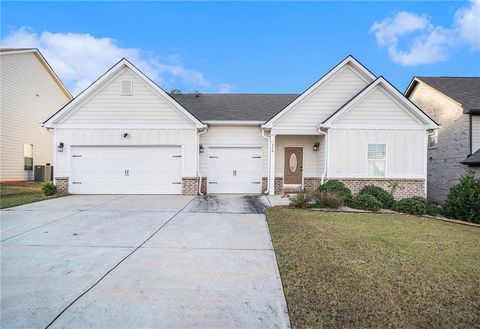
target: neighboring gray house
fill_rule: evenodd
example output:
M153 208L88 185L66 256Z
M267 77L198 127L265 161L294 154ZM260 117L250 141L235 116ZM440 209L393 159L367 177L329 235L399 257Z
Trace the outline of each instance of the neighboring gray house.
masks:
M457 183L462 176L470 169L480 176L480 77L414 77L404 94L440 125L440 129L431 132L429 136L428 163L428 198L433 201L444 202L451 186Z

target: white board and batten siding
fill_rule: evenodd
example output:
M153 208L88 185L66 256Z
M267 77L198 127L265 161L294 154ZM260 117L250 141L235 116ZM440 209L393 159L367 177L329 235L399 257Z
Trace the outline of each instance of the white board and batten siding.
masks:
M350 109L333 122L335 124L349 124L372 125L422 125L422 120L412 113L392 97L388 95L388 93L383 86L378 86L367 95Z
M137 124L148 125L190 125L194 127L193 123L177 110L161 95L154 91L151 87L128 68L125 68L118 72L114 79L109 82L94 95L82 103L79 109L73 112L65 119L63 123L74 124L120 124L133 125ZM132 81L132 95L121 95L122 83L125 81Z
M181 177L196 177L197 131L194 123L168 100L129 68L125 67L108 80L93 94L74 107L57 124L55 128L56 146L60 142L64 143L64 151L56 153L55 177L69 177L69 188L72 193L128 193L181 194ZM88 170L82 167L81 161L72 157L80 150L98 163L98 168ZM112 163L114 170L116 190L100 176L107 171L108 163ZM132 81L132 95L122 95L122 84L126 81ZM129 175L125 178L125 170L129 170ZM119 166L114 165L115 160L119 162ZM86 176L82 176L79 172L84 172ZM150 183L146 178L150 174ZM84 180L80 184L72 183Z
M371 80L364 76L364 74L350 64L348 64L337 72L332 77L312 91L302 102L298 104L283 116L278 119L275 123L275 128L287 128L292 127L313 129L320 123L321 123L345 103L369 84Z
M480 115L472 115L472 153L476 152L480 147Z
M367 178L367 144L386 144L386 178L393 178L424 179L426 170L426 159L427 155L426 138L427 133L425 129L366 129L346 128L344 129L334 128L329 129L328 157L328 176L332 178Z
M24 52L26 53L4 54L0 56L1 81L2 79L0 96L1 100L0 116L1 128L1 144L0 151L1 167L0 180L26 180L33 179L33 170L24 170L24 144L33 144L33 165L53 164L53 154L52 150L53 134L42 127L42 122L68 102L70 98L52 77L46 68L33 52Z

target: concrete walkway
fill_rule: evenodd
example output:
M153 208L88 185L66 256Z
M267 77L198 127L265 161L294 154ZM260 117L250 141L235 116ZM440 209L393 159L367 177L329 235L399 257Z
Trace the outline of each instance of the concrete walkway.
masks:
M195 198L179 196L142 196L78 195L45 201L1 211L1 328L8 328L138 328L284 328L289 326L288 314L269 233L262 210L269 202L264 196L208 196Z

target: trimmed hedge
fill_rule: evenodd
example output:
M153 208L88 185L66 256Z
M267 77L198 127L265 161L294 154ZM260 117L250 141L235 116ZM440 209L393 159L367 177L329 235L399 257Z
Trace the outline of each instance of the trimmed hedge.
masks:
M323 208L332 208L336 209L344 205L345 201L344 200L344 196L340 195L338 191L335 191L331 190L333 191L316 192L314 196L315 198L316 203L316 207Z
M373 196L379 201L382 203L383 208L391 209L395 203L395 200L393 196L383 189L377 186L371 185L366 185L359 193L359 195L366 194L372 195Z
M338 180L330 180L319 186L317 190L319 193L323 193L333 191L337 193L339 197L343 198L343 202L348 202L352 197L352 193L350 189L345 186L344 183Z
M377 199L373 196L369 194L362 194L354 197L349 201L348 206L352 208L359 209L368 210L376 212L382 208L382 203Z
M420 198L406 198L396 202L396 203L393 207L394 211L408 214L420 216L425 214L426 212L426 203L421 200L418 199Z

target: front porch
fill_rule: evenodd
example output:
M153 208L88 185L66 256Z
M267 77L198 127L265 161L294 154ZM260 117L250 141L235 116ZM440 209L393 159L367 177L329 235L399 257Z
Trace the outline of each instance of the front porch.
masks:
M269 194L281 194L285 192L297 192L303 190L311 191L316 189L322 182L325 177L326 159L326 136L319 132L307 134L272 134L270 137L270 165Z

